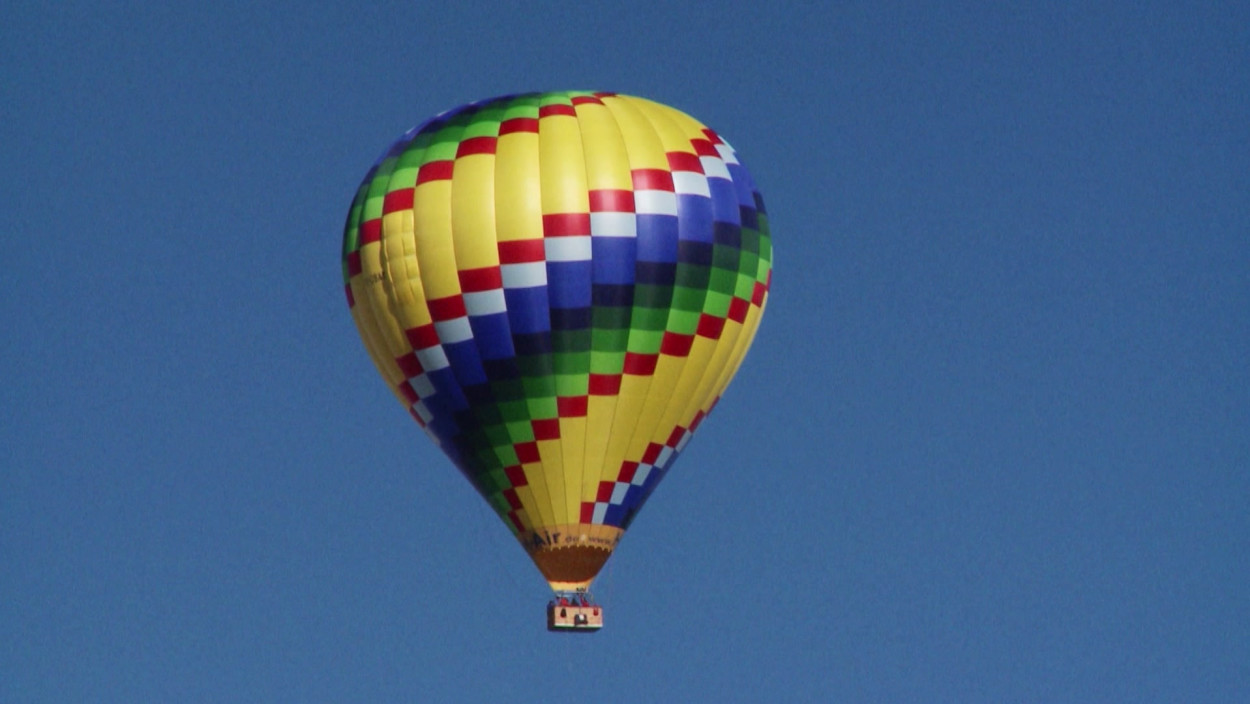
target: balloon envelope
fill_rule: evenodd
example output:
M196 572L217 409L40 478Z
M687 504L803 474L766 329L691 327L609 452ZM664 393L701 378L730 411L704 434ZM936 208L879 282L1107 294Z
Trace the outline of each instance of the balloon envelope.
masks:
M743 359L760 320L770 285L772 252L763 203L749 174L726 141L683 112L643 99L609 93L555 92L510 96L469 104L435 117L403 135L374 165L359 188L344 228L343 267L348 303L371 358L397 398L500 516L555 590L588 587L636 515L720 396Z

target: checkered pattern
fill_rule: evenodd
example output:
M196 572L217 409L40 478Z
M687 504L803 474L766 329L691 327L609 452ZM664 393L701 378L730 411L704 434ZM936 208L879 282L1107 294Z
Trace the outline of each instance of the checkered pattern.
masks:
M633 519L691 438L694 428L687 429L680 427L674 428L665 444L651 443L639 461L624 461L614 481L599 482L595 501L582 503L580 522L588 524L603 524L628 528ZM701 414L694 425L701 419Z
M724 389L755 331L771 280L771 243L762 199L732 148L712 131L670 108L611 93L570 92L517 95L474 103L442 114L410 130L378 159L357 192L345 227L343 259L346 298L374 361L412 415L515 532L569 522L627 527ZM617 135L603 138L588 121L609 114L620 125ZM673 410L656 410L678 385L702 396L672 400ZM593 444L603 466L580 466L578 451ZM627 385L635 395L618 399ZM646 448L631 458L629 447Z

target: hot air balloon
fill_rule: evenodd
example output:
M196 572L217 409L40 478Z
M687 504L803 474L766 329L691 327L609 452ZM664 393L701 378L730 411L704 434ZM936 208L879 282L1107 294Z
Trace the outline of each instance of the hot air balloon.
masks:
M771 242L762 198L732 147L711 129L676 109L644 99L611 93L574 91L521 94L471 103L436 116L405 133L372 166L356 193L345 225L342 266L348 304L370 357L398 400L497 513L557 594L547 609L550 630L592 630L602 625L602 609L589 597L589 587L638 513L726 388L753 340L771 283Z

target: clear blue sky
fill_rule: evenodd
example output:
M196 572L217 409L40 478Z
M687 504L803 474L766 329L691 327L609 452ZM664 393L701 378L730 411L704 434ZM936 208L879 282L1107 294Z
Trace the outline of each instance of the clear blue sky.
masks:
M0 700L5 702L622 701L809 702L1250 702L1250 12L1240 3L1044 3L1046 10L931 4L722 3L317 3L113 3L10 1L0 13L0 228L6 260L0 271ZM737 380L634 525L597 584L608 627L590 638L545 633L546 585L492 513L393 400L368 361L344 303L339 266L341 228L354 188L380 150L415 122L471 99L539 89L598 89L645 95L688 111L727 137L750 167L768 202L777 257L769 314Z

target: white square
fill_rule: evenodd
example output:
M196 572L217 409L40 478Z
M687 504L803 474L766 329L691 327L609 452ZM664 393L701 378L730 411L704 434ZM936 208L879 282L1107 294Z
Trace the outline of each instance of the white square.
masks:
M544 239L546 257L547 261L558 262L589 261L592 255L591 238L587 236L562 236L558 237L549 237Z
M706 156L700 158L704 173L707 178L721 178L731 180L730 174L725 162L719 158Z
M635 210L637 214L656 214L676 216L678 212L676 196L673 192L656 190L640 190L634 192L635 204Z
M472 339L473 334L467 317L460 317L451 320L435 322L434 325L440 341L444 345L460 342Z
M616 482L609 502L614 505L621 505L624 501L627 492L631 485L632 484L621 482Z
M431 347L415 351L422 367L428 372L449 367L449 362L441 345L437 344Z
M672 174L676 193L680 195L700 195L706 197L710 197L710 191L706 177L702 174L689 171L674 171Z
M408 384L412 390L416 393L419 399L427 398L435 393L435 389L426 374L422 373L415 377L408 379Z
M590 214L591 222L591 233L593 237L636 237L637 232L636 225L636 218L635 213L603 212Z
M501 289L487 291L467 293L463 294L463 299L469 316L478 316L506 312L506 304L503 292Z
M514 289L538 287L547 285L547 275L545 261L501 265L501 272L502 283L505 289Z
M640 463L630 483L636 486L643 486L653 467L650 464Z

